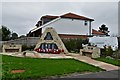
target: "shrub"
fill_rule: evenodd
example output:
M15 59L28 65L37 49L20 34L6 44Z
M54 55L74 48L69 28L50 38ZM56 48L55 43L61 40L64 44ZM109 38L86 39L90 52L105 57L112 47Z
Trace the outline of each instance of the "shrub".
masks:
M28 50L32 51L33 49L34 51L35 45L32 46L22 45L22 51Z
M112 57L116 59L120 59L120 50L118 50L114 52L112 56Z
M34 50L35 46L36 45L31 45L33 46L29 46L28 49L29 50L31 51Z
M64 39L62 40L66 47L69 52L71 52L78 53L81 48L82 48L82 44L87 44L89 42L87 40L79 39L70 39L66 40Z
M102 50L102 56L112 56L113 55L113 51L110 45L108 48L104 48L104 50Z
M22 45L22 51L23 51L27 50L27 45Z

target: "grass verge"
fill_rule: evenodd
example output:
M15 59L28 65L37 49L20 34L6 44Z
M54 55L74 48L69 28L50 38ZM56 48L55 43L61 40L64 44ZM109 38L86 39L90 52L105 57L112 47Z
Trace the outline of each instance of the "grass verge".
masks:
M116 66L120 66L120 60L107 58L102 57L100 58L94 59L96 60L104 62L115 65Z

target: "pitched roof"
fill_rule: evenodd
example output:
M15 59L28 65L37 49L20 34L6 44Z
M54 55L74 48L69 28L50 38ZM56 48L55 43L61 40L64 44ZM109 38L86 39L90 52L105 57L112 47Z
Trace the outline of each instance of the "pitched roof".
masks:
M105 33L97 31L98 30L92 29L92 34L103 35L105 35Z
M53 19L60 17L63 18L67 18L76 19L87 20L94 21L94 19L92 19L82 16L72 13L66 13L66 14L59 16L52 16L50 15L42 16L42 18L46 18Z
M69 18L76 19L87 20L94 21L94 19L92 19L82 16L72 13L69 13L65 14L59 17L65 18Z
M59 17L60 16L56 16L46 15L47 16L43 16L40 18L45 18L54 19Z
M40 17L43 18L53 19L53 20L45 24L44 25L44 26L50 24L48 23L54 22L60 18L69 18L74 19L87 20L94 21L94 19L92 19L82 16L72 13L68 13L60 16L54 16L48 15ZM42 28L43 24L42 26L35 28L31 30L33 32L40 28Z

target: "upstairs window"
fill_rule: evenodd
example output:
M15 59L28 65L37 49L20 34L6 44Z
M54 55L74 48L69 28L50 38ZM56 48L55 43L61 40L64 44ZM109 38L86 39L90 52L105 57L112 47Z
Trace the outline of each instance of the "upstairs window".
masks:
M87 20L86 22L85 20L84 25L87 26L88 24Z
M48 32L45 37L44 40L53 40L53 38L50 32Z

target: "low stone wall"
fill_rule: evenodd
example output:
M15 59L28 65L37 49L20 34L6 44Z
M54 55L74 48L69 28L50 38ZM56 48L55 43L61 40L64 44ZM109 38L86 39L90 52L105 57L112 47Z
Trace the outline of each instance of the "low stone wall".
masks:
M12 44L21 45L32 46L36 45L38 41L40 38L41 37L26 37L22 38L19 38L14 40L4 41L0 41L0 52L4 51L2 50L3 46L3 45L8 44Z
M24 45L31 46L36 45L38 41L40 38L41 37L23 37L25 38L14 39L16 40L5 41L1 43L4 44L13 44L11 43L16 44Z
M100 48L92 46L86 46L84 47L82 48L84 49L80 49L80 54L86 56L93 58L97 58L100 57L101 51L100 53Z
M21 52L22 50L22 45L10 44L4 44L3 47L3 52Z

